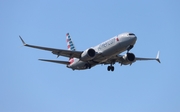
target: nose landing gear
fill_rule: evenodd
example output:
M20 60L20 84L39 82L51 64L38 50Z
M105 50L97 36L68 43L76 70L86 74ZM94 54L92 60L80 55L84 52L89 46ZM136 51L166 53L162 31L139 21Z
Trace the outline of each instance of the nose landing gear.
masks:
M127 52L129 52L133 47L133 45L131 45L127 48Z
M107 69L109 71L114 71L114 66L110 65L112 66L108 66Z

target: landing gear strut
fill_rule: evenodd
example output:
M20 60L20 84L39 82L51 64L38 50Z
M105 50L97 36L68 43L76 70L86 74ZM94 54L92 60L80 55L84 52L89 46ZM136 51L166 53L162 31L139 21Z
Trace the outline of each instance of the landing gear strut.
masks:
M127 48L127 52L129 52L133 47L133 45L131 45Z

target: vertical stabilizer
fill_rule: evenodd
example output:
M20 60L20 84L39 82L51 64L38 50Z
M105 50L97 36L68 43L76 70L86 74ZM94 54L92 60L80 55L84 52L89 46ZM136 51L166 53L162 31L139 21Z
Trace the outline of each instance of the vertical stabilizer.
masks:
M76 51L74 50L76 50L74 45L70 37L69 33L66 34L67 46L68 50Z
M67 33L66 36L67 46L68 50L75 51L76 50L74 45L70 37L69 33ZM70 65L74 62L74 58L69 58L69 61Z

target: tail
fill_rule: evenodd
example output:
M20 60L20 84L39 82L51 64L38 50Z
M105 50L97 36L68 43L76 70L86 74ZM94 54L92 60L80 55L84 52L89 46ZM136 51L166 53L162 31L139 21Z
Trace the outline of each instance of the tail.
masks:
M74 45L70 37L69 33L67 33L66 36L67 46L68 50L75 51L76 50ZM69 61L70 65L74 62L74 58L71 58L70 56Z
M68 50L75 51L76 50L74 45L70 37L69 33L66 34L67 46Z

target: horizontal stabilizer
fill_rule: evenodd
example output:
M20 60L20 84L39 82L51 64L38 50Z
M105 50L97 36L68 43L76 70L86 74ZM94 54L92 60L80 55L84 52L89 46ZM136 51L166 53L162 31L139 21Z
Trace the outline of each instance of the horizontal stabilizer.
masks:
M54 60L40 59L38 60L42 61L51 62L55 63L68 65L70 63L68 61L64 61Z

